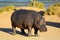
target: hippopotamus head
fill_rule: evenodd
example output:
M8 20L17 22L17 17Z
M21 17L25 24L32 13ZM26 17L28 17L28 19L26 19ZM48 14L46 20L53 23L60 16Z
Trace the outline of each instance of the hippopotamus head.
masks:
M37 27L39 31L42 32L46 32L47 31L45 19L43 18L38 17L36 18L35 19L35 23L36 29Z

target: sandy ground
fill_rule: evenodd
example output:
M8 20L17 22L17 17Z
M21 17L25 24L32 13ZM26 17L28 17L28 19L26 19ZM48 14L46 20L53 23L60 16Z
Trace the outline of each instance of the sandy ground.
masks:
M60 40L60 18L57 16L56 15L52 16L46 16L48 15L44 16L44 17L47 23L46 22L46 26L48 30L47 32L41 32L43 33L39 32L38 31L39 36L37 37L31 36L33 37L29 37L22 35L21 36L20 30L21 29L17 28L16 27L17 33L16 35L11 35L12 32L11 27L10 17L12 12L7 12L9 13L6 12L2 14L0 14L0 40ZM34 35L34 30L32 28L32 35ZM25 29L26 33L28 33L27 30L26 31Z

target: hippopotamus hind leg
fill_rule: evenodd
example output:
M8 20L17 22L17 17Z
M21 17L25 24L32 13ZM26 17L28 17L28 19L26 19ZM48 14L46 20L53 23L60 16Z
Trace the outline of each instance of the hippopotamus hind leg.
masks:
M12 30L14 36L16 33L16 27L14 23L12 21Z
M13 34L14 36L16 33L16 27L14 26L12 26Z
M28 35L30 38L31 34L31 29L32 29L30 25L28 28Z

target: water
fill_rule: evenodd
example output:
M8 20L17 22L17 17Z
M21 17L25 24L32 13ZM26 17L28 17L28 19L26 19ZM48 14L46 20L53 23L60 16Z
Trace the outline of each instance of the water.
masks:
M0 7L11 5L18 6L28 6L31 1L29 0L0 0ZM54 1L42 0L38 0L39 2L43 2L44 3L46 8L51 5L57 2L57 3L60 2L59 0L58 1Z
M0 3L0 7L12 5L20 7L18 6L28 6L29 3Z

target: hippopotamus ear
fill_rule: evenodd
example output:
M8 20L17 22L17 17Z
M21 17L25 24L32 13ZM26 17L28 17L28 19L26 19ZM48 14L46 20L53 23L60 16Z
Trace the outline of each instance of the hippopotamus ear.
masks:
M35 20L35 21L39 21L40 19L38 16Z

